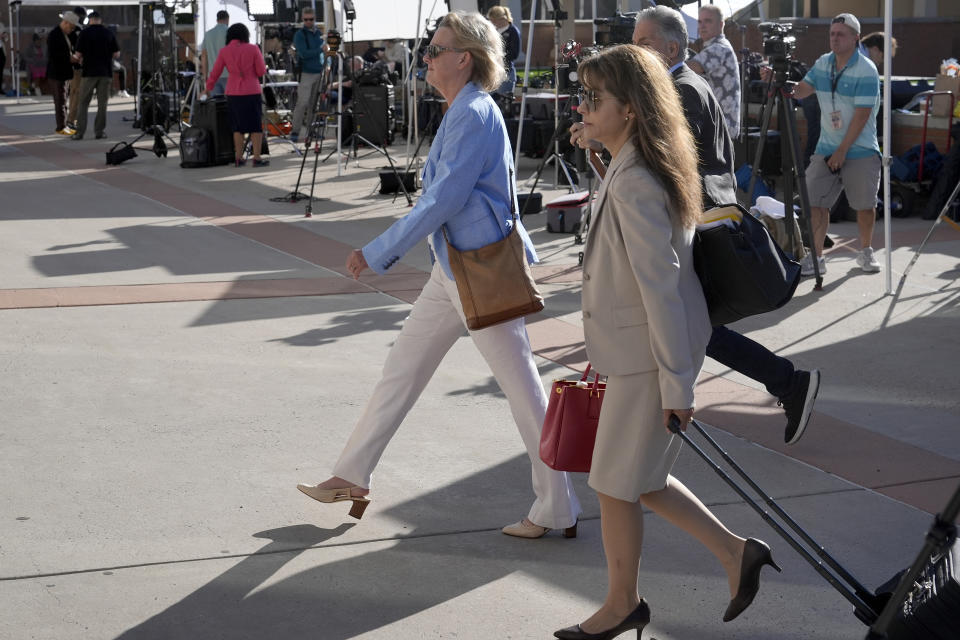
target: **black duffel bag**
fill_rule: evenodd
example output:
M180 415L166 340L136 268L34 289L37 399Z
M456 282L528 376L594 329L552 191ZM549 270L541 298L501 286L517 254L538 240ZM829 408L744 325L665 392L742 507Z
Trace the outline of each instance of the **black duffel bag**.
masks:
M731 323L742 318L774 310L786 304L791 298L801 278L801 266L787 257L772 238L764 225L739 205L727 205L709 211L711 218L722 217L723 210L728 209L740 219L730 224L719 224L708 228L698 227L693 245L694 267L703 287L711 322L715 326Z
M137 155L133 146L126 142L117 142L110 150L106 152L106 165L118 165L125 161L133 158Z

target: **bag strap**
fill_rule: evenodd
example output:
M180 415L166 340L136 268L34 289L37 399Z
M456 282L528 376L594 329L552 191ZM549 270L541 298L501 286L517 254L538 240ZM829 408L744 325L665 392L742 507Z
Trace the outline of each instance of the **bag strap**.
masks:
M511 167L509 171L510 202L513 226L504 236L505 237L511 233L512 233L517 223L517 213L515 203L514 181L513 174L513 168ZM450 241L446 231L446 223L440 226L442 234L446 243L455 249Z

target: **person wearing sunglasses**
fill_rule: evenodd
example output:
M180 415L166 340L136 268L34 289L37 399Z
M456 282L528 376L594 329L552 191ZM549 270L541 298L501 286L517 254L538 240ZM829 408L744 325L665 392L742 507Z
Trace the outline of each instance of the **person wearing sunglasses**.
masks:
M369 268L379 274L386 273L411 249L426 237L433 265L429 280L408 314L387 358L382 375L333 469L333 476L316 485L298 484L300 491L321 502L353 501L353 516L360 518L369 500L372 473L385 449L449 349L465 333L465 321L456 284L450 266L445 235L458 251L479 249L501 240L512 231L520 235L529 263L537 260L534 248L518 217L513 216L516 206L512 148L500 110L488 93L504 82L503 41L493 25L478 13L450 12L443 18L425 51L426 81L438 90L449 106L433 140L423 173L423 192L414 208L375 239L350 254L345 267L357 279ZM533 504L524 519L503 528L503 534L537 539L551 529L562 529L567 537L575 537L580 506L568 474L549 469L539 458L539 439L548 401L534 360L523 317L469 332L470 338L483 355L508 402L532 467Z
M314 115L311 110L316 102L316 91L323 75L327 47L323 34L316 26L316 17L314 9L307 7L302 10L303 27L294 34L293 43L300 66L300 74L297 90L297 98L292 117L292 130L289 137L292 142L298 142L301 130L306 123L305 117L309 109L311 122Z
M696 146L671 76L656 53L634 45L619 45L579 63L578 70L584 89L577 111L581 114L586 138L601 142L613 157L597 196L584 254L582 300L585 344L590 363L609 377L599 419L588 484L597 492L601 509L601 530L608 571L608 593L601 608L582 623L554 633L563 640L607 639L636 628L637 636L650 619L650 605L637 594L645 506L697 539L717 557L728 576L731 598L722 619L733 620L751 603L758 589L760 568L773 562L766 543L734 535L671 471L680 450L682 440L667 429L668 419L676 414L684 429L694 414L694 389L712 332L703 291L693 266L692 245L702 206Z
M662 6L644 9L639 13L632 41L657 53L668 68L679 93L686 121L694 136L699 159L698 170L702 180L702 197L705 208L737 202L732 141L724 125L721 107L704 79L683 63L688 40L684 19L678 11ZM820 371L798 369L790 360L776 354L757 342L722 325L714 327L707 349L707 356L727 367L763 384L785 411L784 443L792 445L799 441L809 424L820 383ZM589 140L583 133L582 125L576 123L571 129L571 144L589 147Z

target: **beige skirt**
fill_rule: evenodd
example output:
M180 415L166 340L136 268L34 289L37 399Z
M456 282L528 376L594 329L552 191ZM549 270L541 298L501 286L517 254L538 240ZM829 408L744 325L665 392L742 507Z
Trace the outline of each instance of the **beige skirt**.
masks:
M657 371L621 376L609 375L602 407L588 484L596 491L625 501L636 502L642 494L660 490L665 487L667 478L679 454L682 440L668 431L663 424L662 405Z

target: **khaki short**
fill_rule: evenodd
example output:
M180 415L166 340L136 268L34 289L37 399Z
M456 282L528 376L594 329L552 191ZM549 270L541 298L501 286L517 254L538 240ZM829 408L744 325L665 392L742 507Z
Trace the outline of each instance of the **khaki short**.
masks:
M806 172L806 184L811 206L829 209L834 205L842 190L846 191L848 203L856 211L872 210L876 208L881 174L881 157L875 154L865 158L846 159L839 172L833 174L826 164L824 156L818 154L812 156Z

